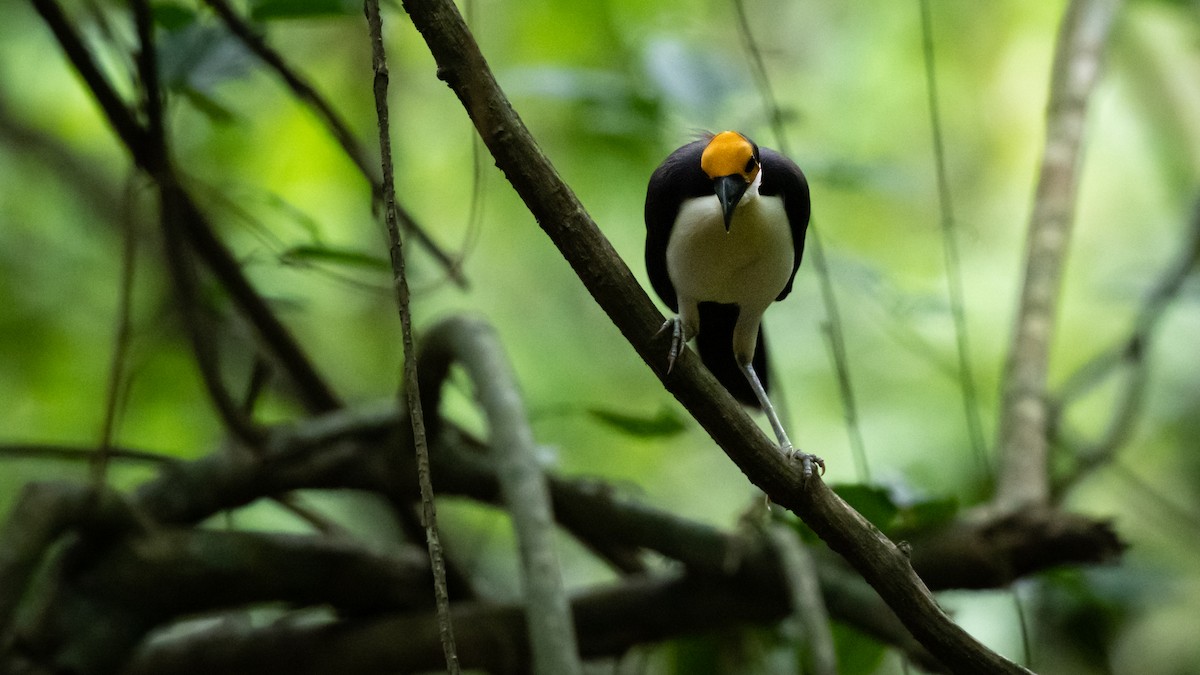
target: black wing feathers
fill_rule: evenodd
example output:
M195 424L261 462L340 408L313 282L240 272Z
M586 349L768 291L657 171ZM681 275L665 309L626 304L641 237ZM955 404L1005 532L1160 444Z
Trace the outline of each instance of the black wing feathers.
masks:
M645 206L645 218L647 229L645 259L648 275L652 286L661 299L674 311L678 311L676 292L668 275L666 260L667 247L672 229L682 202L690 198L713 194L712 182L701 169L701 156L708 141L700 140L683 146L672 153L652 175L649 182Z
M790 159L769 148L761 148L761 162L763 178L759 194L783 196L784 207L790 224L795 255L793 265L792 275L776 300L782 300L791 292L795 275L801 262L806 232L811 213L810 193L806 179L799 167Z

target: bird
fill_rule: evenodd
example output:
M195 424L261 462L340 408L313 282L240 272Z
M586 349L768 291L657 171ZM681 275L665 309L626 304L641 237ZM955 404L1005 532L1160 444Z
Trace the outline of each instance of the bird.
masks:
M810 192L805 175L795 162L773 149L762 148L738 130L707 134L674 150L649 178L645 206L646 239L645 262L652 288L675 314L660 330L673 334L666 367L669 372L685 345L694 338L701 359L717 379L739 402L763 409L786 457L802 460L805 475L824 463L820 459L794 449L768 396L767 354L761 323L764 312L774 302L788 297L801 261L811 210Z

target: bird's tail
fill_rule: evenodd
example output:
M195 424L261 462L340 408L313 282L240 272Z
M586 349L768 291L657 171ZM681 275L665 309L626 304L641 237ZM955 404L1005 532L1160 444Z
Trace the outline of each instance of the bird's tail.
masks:
M700 329L696 339L697 349L702 360L718 381L737 399L744 404L757 408L762 407L734 358L733 349L733 333L740 309L735 305L705 302L699 304ZM757 339L757 345L752 363L765 390L769 391L767 357L763 333L760 326Z

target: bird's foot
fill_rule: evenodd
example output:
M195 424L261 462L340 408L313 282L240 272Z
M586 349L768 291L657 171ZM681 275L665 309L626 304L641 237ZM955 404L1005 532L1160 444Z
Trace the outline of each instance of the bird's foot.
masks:
M785 456L788 460L800 463L802 475L806 478L818 475L824 475L826 468L824 460L821 457L801 451L793 447L789 444L785 444L782 448Z
M667 319L663 324L656 336L661 334L670 328L672 331L672 340L671 347L668 354L667 371L669 374L673 367L674 362L680 353L683 345L684 344L682 322L680 318L678 316Z

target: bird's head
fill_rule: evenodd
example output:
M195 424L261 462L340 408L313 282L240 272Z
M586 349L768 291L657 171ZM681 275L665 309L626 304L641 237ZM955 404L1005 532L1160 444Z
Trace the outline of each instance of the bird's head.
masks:
M713 136L703 152L701 159L701 167L714 184L714 191L721 205L726 231L730 228L734 211L740 200L759 175L760 169L759 148L755 143L740 133L733 131L724 131Z

